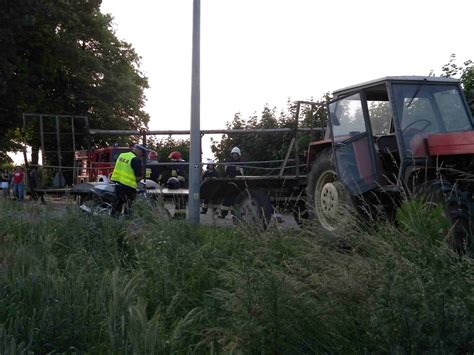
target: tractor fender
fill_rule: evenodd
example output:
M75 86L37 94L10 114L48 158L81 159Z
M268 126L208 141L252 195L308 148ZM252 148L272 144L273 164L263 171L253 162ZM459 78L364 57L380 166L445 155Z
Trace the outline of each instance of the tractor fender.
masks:
M308 149L307 162L307 166L309 172L313 163L322 151L323 151L328 148L332 148L332 143L331 139L323 139L323 140L312 142L309 145Z

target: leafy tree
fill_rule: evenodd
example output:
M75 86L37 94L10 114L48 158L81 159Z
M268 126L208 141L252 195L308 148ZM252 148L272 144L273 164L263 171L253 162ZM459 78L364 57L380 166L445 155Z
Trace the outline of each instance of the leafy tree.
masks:
M230 152L233 147L238 146L242 152L242 160L249 162L280 160L284 159L291 141L294 136L294 132L286 133L259 133L237 134L224 134L220 141L212 141L211 149L218 161L225 161L230 159ZM296 128L296 123L295 119L296 111L296 104L289 101L286 110L281 112L277 119L276 108L271 108L267 105L265 105L259 117L256 113L246 121L242 119L240 113L235 114L233 121L226 124L226 129L251 129ZM303 105L301 109L300 116L298 120L298 126L308 128L313 127L325 127L326 121L326 114L325 109L313 109L308 105ZM251 164L259 168L251 169L247 169L248 173L261 175L278 173L281 162L269 163ZM302 133L298 133L298 138L297 142L299 151L303 158L304 150L306 150L310 141L320 138L320 134L314 134Z
M448 77L458 77L460 81L466 97L469 103L472 112L474 115L474 63L472 60L468 60L464 61L462 65L457 64L456 54L451 54L449 62L442 67L442 72L441 76Z
M139 129L147 126L150 117L142 110L145 99L143 90L148 87L147 79L139 70L140 58L129 44L117 38L112 28L112 16L100 13L101 0L20 0L16 1L0 0L0 94L0 145L3 152L20 148L14 136L15 129L22 126L22 114L26 112L85 115L89 117L90 127L107 129ZM24 133L34 152L39 150L38 124L34 123ZM93 144L102 145L109 143L110 137L95 137ZM84 135L77 142L77 149L86 148L87 140ZM55 131L54 122L45 120L45 131ZM48 150L55 145L54 136L45 137Z
M189 161L190 141L189 139L173 139L170 135L169 137L163 138L159 140L153 138L149 141L149 145L151 149L156 150L159 155L161 161L169 161L168 157L171 152L175 151L179 151L182 155L185 161Z

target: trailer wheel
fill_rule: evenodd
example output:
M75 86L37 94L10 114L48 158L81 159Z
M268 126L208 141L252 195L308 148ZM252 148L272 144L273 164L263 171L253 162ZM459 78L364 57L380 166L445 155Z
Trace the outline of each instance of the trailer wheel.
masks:
M239 194L236 199L234 205L234 220L238 223L248 226L255 226L263 230L267 228L270 222L272 214L272 206L270 200L266 194L259 190L248 190L246 189Z
M474 244L472 239L474 234L474 207L471 201L471 194L467 192L462 192L450 183L446 181L435 180L427 182L417 187L414 196L424 202L426 205L435 207L441 205L445 215L451 224L451 229L448 241L451 248L462 254L469 254L473 255L473 251Z
M331 148L323 150L313 164L308 179L307 193L308 199L310 219L315 220L321 227L330 232L335 232L341 224L341 215L351 209L351 204L349 195L342 183L338 179Z

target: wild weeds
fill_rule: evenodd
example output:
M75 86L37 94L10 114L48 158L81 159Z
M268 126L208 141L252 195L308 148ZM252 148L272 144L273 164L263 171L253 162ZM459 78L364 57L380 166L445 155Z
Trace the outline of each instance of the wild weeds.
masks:
M207 353L309 353L472 352L474 333L474 267L471 259L460 257L446 247L444 221L436 209L423 209L414 202L405 206L399 215L398 228L380 224L375 232L349 227L336 237L325 235L309 224L301 231L267 231L209 228L194 228L183 222L169 221L151 213L151 209L138 210L130 220L77 214L75 210L57 211L30 211L6 204L0 205L0 233L3 237L0 280L0 350L4 353L80 352L130 354Z

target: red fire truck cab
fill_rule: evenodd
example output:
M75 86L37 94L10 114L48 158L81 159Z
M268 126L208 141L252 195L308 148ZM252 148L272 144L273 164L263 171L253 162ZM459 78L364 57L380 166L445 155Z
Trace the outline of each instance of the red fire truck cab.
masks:
M78 172L76 178L76 184L87 182L97 182L101 180L108 179L114 168L115 162L120 154L124 152L131 151L131 148L127 147L117 147L112 147L99 148L89 151L85 150L75 151L75 157L76 165L78 168Z

